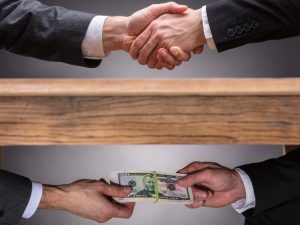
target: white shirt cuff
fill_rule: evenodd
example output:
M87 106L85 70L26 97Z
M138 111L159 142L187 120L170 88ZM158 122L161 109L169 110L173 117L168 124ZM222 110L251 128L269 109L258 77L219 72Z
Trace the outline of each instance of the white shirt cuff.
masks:
M106 55L104 51L102 37L104 24L107 17L108 16L95 16L90 23L88 28L84 39L82 45L82 49L83 57L87 59L96 59L96 60L104 58Z
M214 41L212 33L210 27L207 14L206 5L204 5L201 9L202 20L204 32L205 37L207 41L207 43L210 49L216 49L216 45Z
M36 211L38 207L42 197L43 188L42 184L38 183L32 182L32 190L28 205L27 206L22 216L22 217L27 219L33 216L33 215Z
M232 204L232 206L238 213L242 213L249 209L254 208L256 200L252 182L251 181L250 177L241 169L239 168L234 169L238 172L244 184L244 185L246 192L246 199L241 199Z

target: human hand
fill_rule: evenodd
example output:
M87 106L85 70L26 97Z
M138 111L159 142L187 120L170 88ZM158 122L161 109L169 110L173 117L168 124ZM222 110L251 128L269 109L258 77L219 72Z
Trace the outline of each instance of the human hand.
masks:
M195 51L199 52L199 48L202 52L202 47L206 42L203 29L202 21L201 10L195 10L189 9L181 14L168 14L160 16L159 18L155 20L143 31L139 37L134 40L131 46L130 53L133 59L137 59L139 63L143 65L147 64L151 68L156 68L158 63L158 52L161 48L168 49L174 46L177 46L182 49L182 56L184 53L184 59L188 61L189 57L186 52L191 52ZM170 54L169 53L169 58L173 60L172 65L179 65L181 62L175 58ZM175 67L168 67L171 69Z
M66 185L54 186L44 185L42 199L39 206L40 209L44 209L63 210L69 212L78 216L93 220L99 223L103 223L114 217L121 218L127 218L131 217L134 207L134 203L121 204L114 201L112 197L126 197L131 193L132 189L129 187L123 187L113 184L114 185L107 184L103 179L99 181L93 180L82 180Z
M157 57L159 64L165 68L171 70L185 61L189 61L191 57L191 54L188 52L184 52L181 48L177 46L174 46L169 49L168 50L163 48L159 49ZM192 51L195 54L201 54L203 51L203 46L200 46Z
M245 199L246 197L245 188L242 180L239 174L235 170L227 168L215 163L210 163L194 162L179 171L179 173L189 174L177 182L178 185L184 187L191 187L194 195L194 202L186 207L193 208L197 208L202 206L216 208L223 207L233 203L240 199Z
M169 3L158 4L154 4L148 7L138 11L128 17L108 17L105 22L103 32L103 37L104 51L107 53L114 50L119 50L121 49L129 52L131 45L133 41L153 20L157 19L161 15L169 13L174 14L178 14L182 13L188 9L188 7L183 5L179 5L174 2L167 2Z

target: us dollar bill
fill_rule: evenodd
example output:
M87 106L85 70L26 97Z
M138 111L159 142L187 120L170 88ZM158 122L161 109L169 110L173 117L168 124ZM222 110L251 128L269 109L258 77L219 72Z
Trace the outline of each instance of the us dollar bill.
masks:
M134 202L146 200L157 202L177 203L188 204L193 202L193 196L191 188L185 188L181 187L176 184L179 179L185 176L181 174L172 174L157 172L145 171L126 171L124 172L115 172L111 173L111 181L118 184L122 186L131 186L133 190L131 194L125 198L116 198L117 201L122 203L129 202Z

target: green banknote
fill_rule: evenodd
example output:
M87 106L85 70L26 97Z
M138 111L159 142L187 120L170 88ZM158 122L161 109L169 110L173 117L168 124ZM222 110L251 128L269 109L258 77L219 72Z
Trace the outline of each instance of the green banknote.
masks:
M143 200L150 200L156 202L170 202L187 204L193 202L193 196L191 188L184 188L180 187L175 183L181 178L185 176L181 174L170 174L158 172L147 172L129 171L127 172L115 172L111 174L111 180L115 183L119 184L123 186L131 186L133 190L131 194L125 198L117 198L116 200L120 202L135 202Z

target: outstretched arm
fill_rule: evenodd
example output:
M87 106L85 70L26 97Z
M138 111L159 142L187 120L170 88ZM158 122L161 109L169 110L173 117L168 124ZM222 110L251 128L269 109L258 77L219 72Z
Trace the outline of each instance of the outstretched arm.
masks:
M62 210L76 215L82 217L93 220L99 223L103 223L113 218L128 218L132 215L135 203L118 204L112 197L127 197L132 191L130 187L123 187L115 185L109 185L103 180L98 181L94 180L81 180L70 184L56 186L44 185L42 198L38 208L42 209L57 210Z
M38 58L43 60L64 62L75 65L90 67L95 67L99 65L103 57L108 53L115 50L122 50L129 51L132 41L154 20L163 14L170 13L181 13L187 10L187 7L179 5L173 2L152 5L135 13L129 17L103 17L88 13L69 10L58 6L47 6L35 0L21 0L17 1L11 0L0 0L1 15L0 16L0 47L16 54Z

